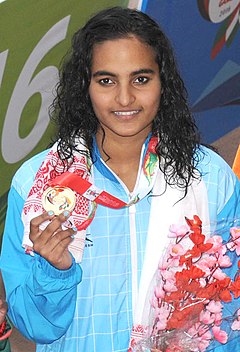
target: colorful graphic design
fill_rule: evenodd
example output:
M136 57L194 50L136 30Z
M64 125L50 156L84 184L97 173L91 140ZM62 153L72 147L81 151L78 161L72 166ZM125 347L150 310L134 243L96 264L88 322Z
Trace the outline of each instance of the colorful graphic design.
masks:
M233 133L240 127L239 109L240 93L240 47L239 43L240 37L239 22L240 0L197 0L193 1L185 0L178 1L160 0L148 0L144 11L155 19L169 38L175 51L181 75L185 83L189 96L189 101L204 143L214 143Z
M225 107L229 105L239 105L240 101L240 67L238 63L231 60L228 60L219 71L207 86L195 103L192 106L194 112L198 112L221 107ZM225 45L229 48L234 39L239 28L239 22L240 0L210 0L206 1L198 0L198 6L201 14L206 20L210 21L213 25L221 23L221 26L217 32L211 52L211 58L213 61Z
M216 36L214 42L211 53L211 58L214 59L223 47L225 44L228 48L230 46L239 28L240 24L239 25L240 15L239 13L240 9L240 0L198 0L198 5L201 15L207 20L213 23L222 23L222 25L218 31Z
M75 206L76 198L74 192L70 189L66 187L60 187L54 186L56 187L51 187L47 188L43 194L42 199L43 208L47 211L53 211L55 215L59 215L61 213L65 210L68 210L69 212L73 210Z
M154 173L156 169L156 165L158 162L158 158L156 154L156 146L158 142L158 141L157 137L152 137L149 142L149 144L147 152L144 159L143 169L144 175L145 175L147 179L149 184L150 184Z

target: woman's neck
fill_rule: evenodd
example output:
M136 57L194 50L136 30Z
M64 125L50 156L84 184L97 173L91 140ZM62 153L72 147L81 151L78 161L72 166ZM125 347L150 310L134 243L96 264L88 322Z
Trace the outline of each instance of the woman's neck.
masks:
M97 133L96 138L97 144L102 158L106 163L111 170L122 180L131 193L133 191L136 181L137 177L142 146L146 139L145 135L142 139L138 136L128 137L120 137L108 139L107 135L102 145L102 135Z

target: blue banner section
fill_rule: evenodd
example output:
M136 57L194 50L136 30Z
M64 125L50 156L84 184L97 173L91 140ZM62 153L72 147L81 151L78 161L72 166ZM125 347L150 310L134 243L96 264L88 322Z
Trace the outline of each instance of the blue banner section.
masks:
M158 22L173 44L180 70L189 94L189 100L198 126L201 132L204 142L211 143L240 126L240 43L239 16L240 0L190 0L144 0L141 8Z

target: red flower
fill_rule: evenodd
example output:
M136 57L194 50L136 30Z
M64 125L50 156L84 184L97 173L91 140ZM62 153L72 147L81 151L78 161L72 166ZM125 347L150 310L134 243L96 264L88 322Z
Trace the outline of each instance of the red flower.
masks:
M194 215L193 219L188 219L186 216L185 219L191 230L198 229L202 227L202 222L200 218L196 215Z
M238 276L232 284L231 283L230 289L234 295L234 298L239 298L240 296L240 276Z
M199 320L199 316L200 312L204 309L204 304L200 302L199 301L196 305L191 301L186 301L186 306L182 307L179 309L174 310L172 314L167 323L167 329L171 330L172 329L181 328L186 328L189 326L187 325L192 326L195 322Z
M201 234L201 232L198 232L196 229L194 232L190 234L189 238L191 239L194 244L198 245L203 244L205 239L205 235Z
M229 290L226 289L224 290L223 291L219 293L219 297L222 301L227 302L231 302L232 300L232 296Z
M181 303L181 300L185 298L186 293L182 291L179 290L179 291L172 292L165 296L164 301L168 303L170 303L174 306L176 306L180 301Z

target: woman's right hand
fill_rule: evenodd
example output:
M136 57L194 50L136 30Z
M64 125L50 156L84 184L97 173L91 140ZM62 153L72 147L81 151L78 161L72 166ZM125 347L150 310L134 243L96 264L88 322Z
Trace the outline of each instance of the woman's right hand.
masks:
M78 231L74 228L69 228L65 230L62 229L62 225L70 215L68 211L65 211L59 215L55 216L52 212L46 212L32 219L30 223L30 233L29 237L33 244L33 250L47 260L53 266L60 270L66 270L70 268L72 264L72 257L68 250L68 245L73 241L73 235ZM46 221L50 221L50 222L43 231L40 229L40 225Z

